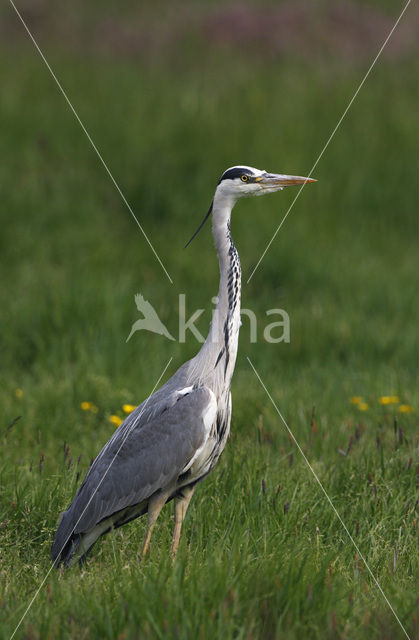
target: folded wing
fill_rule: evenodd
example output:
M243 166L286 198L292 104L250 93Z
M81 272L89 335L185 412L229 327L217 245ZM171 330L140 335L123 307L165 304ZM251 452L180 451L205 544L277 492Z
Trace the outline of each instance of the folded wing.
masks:
M98 523L127 507L143 502L160 489L169 487L188 466L198 450L204 446L216 416L217 406L214 394L206 387L194 388L190 387L173 393L169 404L162 405L159 409L147 407L147 400L129 416L114 434L94 461L69 508L63 514L52 546L52 554L55 559L72 536L87 532Z

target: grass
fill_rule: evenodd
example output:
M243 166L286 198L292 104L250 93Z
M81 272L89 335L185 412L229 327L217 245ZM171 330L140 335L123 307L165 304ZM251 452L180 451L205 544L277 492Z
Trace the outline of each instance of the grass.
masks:
M374 72L314 173L320 182L305 189L256 274L243 291L243 306L254 309L263 328L267 308L283 307L291 317L291 344L250 344L245 320L233 386L232 436L218 467L198 489L187 517L177 562L168 560L173 513L166 507L153 537L151 558L141 565L137 561L145 523L136 520L97 544L86 569L50 573L17 635L24 638L373 638L403 638L403 633L245 359L250 357L411 638L418 632L414 609L417 590L417 528L415 508L415 455L419 409L417 359L418 272L417 267L417 63L383 60ZM126 402L137 404L149 393L171 355L170 373L199 348L191 335L186 344L170 343L158 335L139 333L124 343L136 315L133 296L138 290L150 301L176 336L178 292L186 292L188 309L206 308L198 327L205 333L218 283L217 266L208 228L183 252L181 248L207 210L219 172L240 161L276 171L305 174L310 168L362 77L363 68L290 62L278 65L214 55L199 62L190 61L177 73L120 62L83 61L58 55L51 62L173 279L171 286L47 73L31 51L20 48L2 59L7 90L1 96L2 279L0 286L2 351L0 400L2 408L0 610L2 634L9 637L50 566L49 551L59 512L68 505L90 462L115 429L108 419ZM291 192L241 203L233 214L233 234L241 256L245 281L295 195ZM380 405L380 396L396 394L415 411L401 414L398 404ZM361 395L370 407L364 412L349 402L351 396ZM99 412L81 411L82 401L94 402Z

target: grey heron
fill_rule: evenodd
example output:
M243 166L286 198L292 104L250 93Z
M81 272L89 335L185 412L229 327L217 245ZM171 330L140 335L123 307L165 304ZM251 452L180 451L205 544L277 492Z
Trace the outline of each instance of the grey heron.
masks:
M304 177L268 173L248 166L234 166L223 173L217 185L209 211L189 242L194 238L211 214L212 230L219 261L220 277L218 300L207 339L196 356L182 365L165 384L135 409L115 432L91 465L69 508L62 514L52 547L53 563L67 565L82 561L100 536L146 513L148 520L141 556L147 553L153 528L163 506L173 498L175 518L171 552L175 556L178 548L182 524L196 485L211 471L224 449L229 434L232 409L230 387L236 360L240 322L241 272L239 257L231 236L230 227L231 211L239 198L276 192L289 185L302 185L316 180Z

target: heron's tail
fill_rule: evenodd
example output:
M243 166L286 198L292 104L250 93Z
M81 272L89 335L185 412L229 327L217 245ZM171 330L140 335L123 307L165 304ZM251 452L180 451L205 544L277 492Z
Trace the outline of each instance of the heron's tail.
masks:
M52 559L57 567L62 564L66 567L71 566L77 562L82 565L86 560L88 554L100 536L109 531L112 527L112 523L106 519L85 532L75 532L74 529L77 523L75 523L71 512L70 509L64 512L61 517L51 550Z
M69 567L77 561L83 561L88 550L84 550L83 539L84 535L74 533L74 524L72 523L70 514L67 511L62 514L54 539L51 550L52 560L57 567L62 564Z

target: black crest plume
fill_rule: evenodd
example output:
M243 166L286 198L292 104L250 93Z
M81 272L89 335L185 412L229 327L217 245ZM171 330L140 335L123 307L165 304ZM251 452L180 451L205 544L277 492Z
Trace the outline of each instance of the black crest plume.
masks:
M210 215L212 211L213 207L213 202L212 202L208 211L203 220L188 242L185 244L184 249L188 247L188 246L197 235L203 226Z

